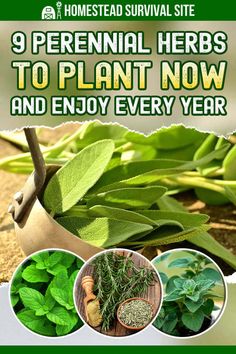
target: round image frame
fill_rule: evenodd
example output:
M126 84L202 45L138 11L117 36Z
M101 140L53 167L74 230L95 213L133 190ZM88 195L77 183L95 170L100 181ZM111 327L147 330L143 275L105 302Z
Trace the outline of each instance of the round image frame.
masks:
M154 331L155 330L159 333L172 339L186 340L196 338L203 335L212 330L222 317L225 311L227 305L228 299L228 289L226 280L224 275L218 264L210 257L204 253L203 252L188 248L177 248L175 249L169 250L162 253L151 260L152 263L154 264L155 261L160 258L164 255L170 254L174 252L187 252L196 253L204 257L210 261L214 265L221 276L224 289L224 295L223 304L220 310L219 314L214 322L207 328L201 332L193 335L187 336L175 336L164 332L156 327L153 322ZM162 304L163 306L165 290L164 289L163 283L162 281L163 291Z
M75 280L74 285L74 289L73 293L74 299L74 304L78 314L86 327L90 329L90 331L104 338L111 338L115 340L119 340L123 338L127 338L137 336L143 333L150 327L152 326L158 315L161 309L163 301L163 295L164 291L162 282L159 273L150 260L149 261L146 257L139 253L135 251L122 248L114 248L110 249L104 250L91 257L89 260L87 260L81 268ZM151 320L145 327L138 331L133 331L133 333L129 335L117 336L112 336L108 334L102 333L98 331L88 324L86 320L84 318L80 313L77 304L76 293L76 289L77 283L81 275L88 265L90 263L97 257L101 255L106 253L110 253L111 252L125 252L134 254L141 258L150 264L150 265L154 271L157 277L160 288L160 300L158 308L155 314Z
M39 337L45 339L45 338L55 340L59 340L74 335L84 327L84 322L76 310L76 313L81 321L83 323L81 327L70 333L64 335L58 336L49 336L45 335L35 332L23 324L19 319L16 314L12 305L11 298L11 290L15 276L22 265L23 265L28 261L30 260L32 256L39 254L43 252L53 252L57 251L67 253L72 255L79 259L79 260L83 262L83 266L81 268L83 267L85 263L84 259L73 252L65 249L59 248L47 248L39 251L37 251L29 255L20 262L14 271L12 275L11 279L9 283L8 296L9 306L14 317L21 327L31 334ZM73 294L74 292L74 285L73 287ZM74 301L74 294L73 296L73 303ZM77 278L78 277L76 277L75 282Z

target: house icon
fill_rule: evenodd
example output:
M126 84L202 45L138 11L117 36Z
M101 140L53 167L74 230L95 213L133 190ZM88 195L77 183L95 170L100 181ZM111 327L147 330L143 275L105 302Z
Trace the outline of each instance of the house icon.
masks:
M44 20L52 20L56 19L56 14L54 8L51 6L45 6L42 11L41 15L41 19Z

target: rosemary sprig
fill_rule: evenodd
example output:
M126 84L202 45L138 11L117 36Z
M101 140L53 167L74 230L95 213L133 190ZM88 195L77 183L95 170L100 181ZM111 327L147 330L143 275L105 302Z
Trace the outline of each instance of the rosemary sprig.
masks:
M141 267L136 267L130 256L131 254L126 257L112 252L102 254L96 258L93 262L94 269L95 289L94 289L101 306L101 313L103 317L102 330L107 331L112 327L118 305L125 300L132 297L142 296L147 290L149 286L153 285L155 275L152 269Z

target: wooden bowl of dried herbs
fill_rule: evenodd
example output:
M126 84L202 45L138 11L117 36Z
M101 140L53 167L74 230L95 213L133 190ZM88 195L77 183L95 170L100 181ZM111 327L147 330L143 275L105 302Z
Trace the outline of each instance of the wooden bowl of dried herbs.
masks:
M121 303L118 308L117 313L117 319L120 324L124 327L130 330L138 331L146 327L150 323L154 316L153 305L147 300L143 298L137 297L133 297L135 298L130 298Z

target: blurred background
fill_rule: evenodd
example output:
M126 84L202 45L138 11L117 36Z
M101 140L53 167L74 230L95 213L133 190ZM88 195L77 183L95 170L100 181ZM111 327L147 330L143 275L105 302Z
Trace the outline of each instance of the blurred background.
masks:
M158 22L154 21L136 22L55 22L50 21L38 22L6 22L0 24L1 41L0 42L1 60L0 73L1 77L0 88L1 130L15 129L27 125L38 125L55 126L69 120L85 120L94 118L83 116L52 117L48 114L44 117L10 117L9 113L10 101L11 96L19 95L16 89L16 69L11 69L11 60L30 60L35 61L42 60L47 61L51 68L51 83L49 88L44 91L38 91L30 88L28 79L27 84L29 88L25 91L20 92L21 95L43 95L48 96L65 94L65 92L58 92L56 80L57 70L57 63L60 59L75 61L82 60L86 61L86 80L92 80L94 63L101 60L118 60L122 61L127 60L153 60L153 69L148 70L148 89L144 91L133 90L128 92L123 90L117 91L76 91L74 81L68 83L67 95L96 95L107 94L112 96L116 94L123 95L184 95L223 95L227 97L228 103L227 110L229 114L225 117L200 117L185 117L180 113L179 105L175 105L175 109L172 117L114 117L112 105L106 117L93 117L105 121L116 121L132 129L148 133L158 128L172 124L181 123L206 131L212 131L225 135L235 130L234 114L235 110L234 92L236 81L236 43L234 39L236 23L232 22L206 22L184 22L166 21ZM62 55L49 55L41 54L37 56L30 55L29 50L21 55L16 55L11 52L11 34L16 31L24 31L28 38L28 46L30 42L30 35L32 30L37 31L60 31L64 30L75 31L96 31L100 30L107 31L145 31L145 46L154 48L151 56L140 55L136 56L132 55ZM183 90L179 91L160 91L160 60L181 60L185 61L190 60L196 61L205 60L209 63L217 63L221 60L228 60L228 66L226 74L225 87L223 91L203 91L200 84L199 89L192 91ZM156 31L171 31L208 31L212 32L225 31L228 36L228 51L222 55L211 54L207 55L155 55Z

